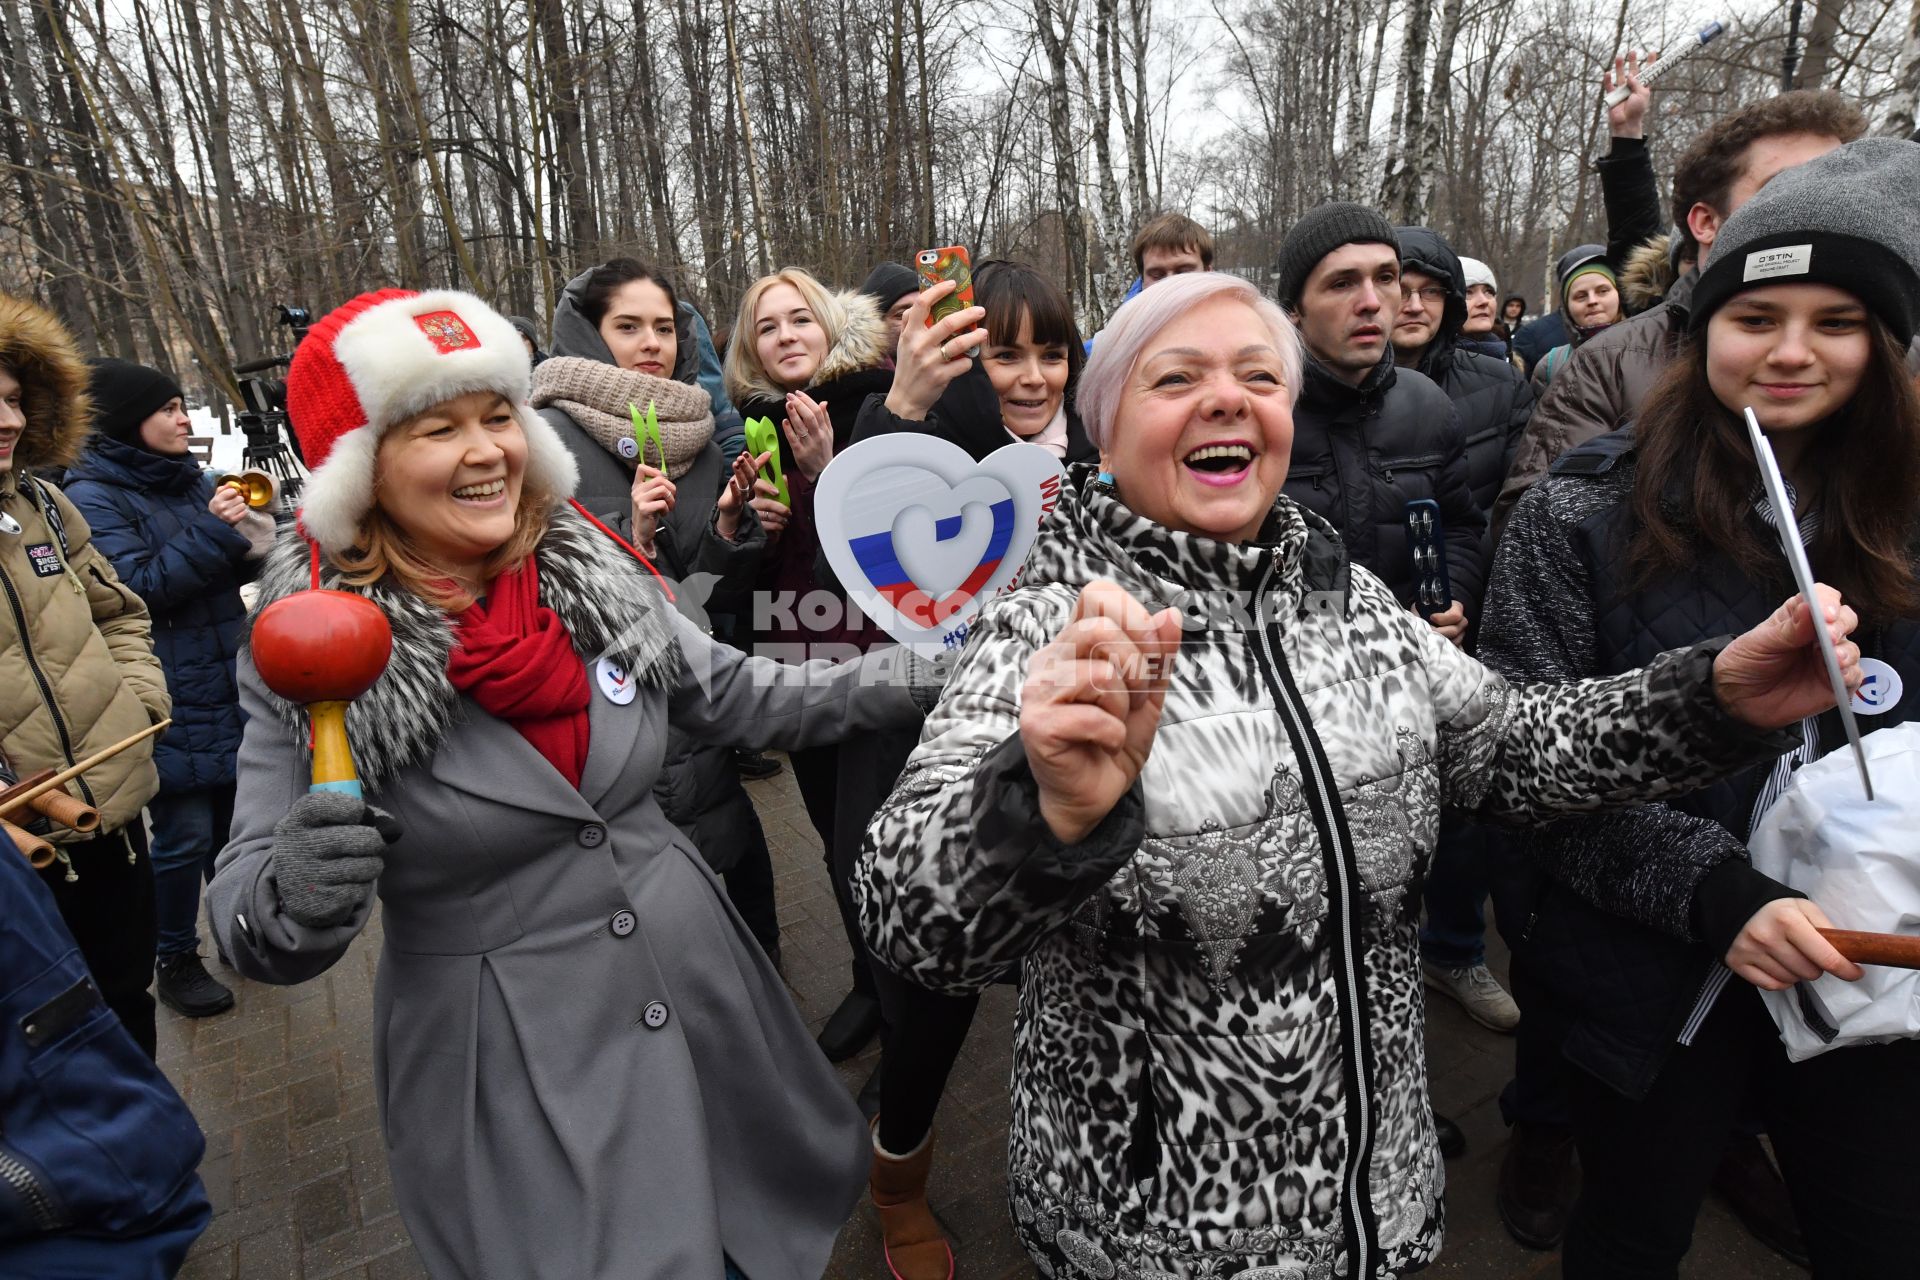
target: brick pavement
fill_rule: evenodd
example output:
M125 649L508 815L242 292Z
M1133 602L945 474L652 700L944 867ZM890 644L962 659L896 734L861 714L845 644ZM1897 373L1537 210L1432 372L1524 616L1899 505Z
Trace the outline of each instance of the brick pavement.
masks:
M299 987L277 988L246 982L210 963L210 968L235 987L239 1005L231 1014L197 1023L160 1010L160 1062L189 1102L208 1137L203 1176L217 1212L182 1273L183 1280L400 1280L425 1276L396 1210L375 1114L369 1034L373 972L379 937L378 919L330 973ZM1033 1276L1014 1240L1003 1199L1012 988L988 991L938 1117L940 1150L929 1190L933 1206L954 1239L963 1278ZM1428 1039L1437 1104L1468 1133L1469 1154L1449 1166L1447 1247L1429 1275L1507 1280L1558 1275L1555 1255L1531 1253L1510 1242L1493 1213L1492 1196L1505 1134L1495 1102L1512 1060L1506 1039L1480 1029L1444 1001L1431 1011ZM749 784L774 850L786 976L803 1015L817 1029L846 988L845 943L812 830L787 771L771 781ZM1688 1280L1794 1280L1804 1274L1754 1244L1722 1208L1709 1204L1682 1275ZM864 1201L841 1234L827 1275L835 1280L885 1280L876 1219ZM839 1068L851 1092L865 1079L878 1057L873 1048Z

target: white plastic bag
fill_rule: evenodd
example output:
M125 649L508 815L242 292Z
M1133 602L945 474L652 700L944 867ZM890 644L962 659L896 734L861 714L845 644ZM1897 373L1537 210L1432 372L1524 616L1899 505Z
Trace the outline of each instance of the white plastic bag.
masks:
M1871 732L1863 739L1876 799L1866 800L1850 748L1843 747L1798 770L1787 790L1762 818L1748 843L1752 862L1757 870L1809 896L1838 928L1920 936L1920 721ZM1920 1036L1920 971L1868 965L1861 981L1849 983L1829 975L1784 991L1761 993L1793 1061L1801 1061L1836 1047Z

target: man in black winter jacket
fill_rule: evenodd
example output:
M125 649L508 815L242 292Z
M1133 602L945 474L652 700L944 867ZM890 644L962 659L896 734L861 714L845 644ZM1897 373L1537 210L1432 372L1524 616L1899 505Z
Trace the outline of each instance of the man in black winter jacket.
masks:
M1448 395L1420 372L1396 367L1389 335L1401 304L1400 253L1394 229L1379 212L1356 204L1334 202L1312 209L1297 222L1280 249L1279 298L1298 324L1307 350L1303 388L1294 412L1294 439L1285 493L1335 526L1352 560L1380 577L1404 604L1413 600L1415 575L1405 513L1408 501L1432 498L1440 507L1453 605L1430 620L1448 639L1464 644L1469 618L1478 608L1485 578L1485 515L1474 503L1463 431Z
M1530 384L1511 363L1464 348L1457 342L1467 315L1466 282L1460 258L1439 233L1423 227L1398 228L1403 303L1390 334L1396 365L1417 370L1432 380L1451 398L1463 431L1474 503L1484 512L1491 510L1532 410L1534 399Z
M1458 256L1439 234L1422 226L1398 229L1403 301L1390 334L1397 365L1428 375L1449 396L1461 421L1475 505L1484 513L1496 496L1533 406L1531 386L1511 363L1462 348L1455 343L1467 314L1465 275ZM1496 1031L1510 1032L1519 1024L1520 1010L1486 965L1484 903L1488 893L1488 854L1483 830L1445 813L1423 892L1426 914L1420 933L1425 985L1455 1000L1476 1021Z
M1379 576L1404 605L1413 601L1415 573L1405 511L1408 501L1432 498L1440 508L1453 603L1429 620L1448 640L1465 645L1469 617L1479 608L1486 572L1485 515L1474 503L1461 425L1445 392L1417 370L1396 368L1390 334L1401 304L1400 253L1394 228L1378 211L1356 204L1334 201L1311 210L1298 221L1280 246L1278 296L1299 328L1306 350L1285 493L1335 526L1352 561ZM1440 1150L1449 1158L1464 1153L1465 1140L1457 1124L1435 1113Z

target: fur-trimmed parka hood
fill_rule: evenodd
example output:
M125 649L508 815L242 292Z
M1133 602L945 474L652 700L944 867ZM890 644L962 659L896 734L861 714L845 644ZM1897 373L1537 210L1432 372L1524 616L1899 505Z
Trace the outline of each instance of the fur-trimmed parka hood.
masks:
M1631 315L1647 310L1663 301L1677 278L1670 254L1671 238L1670 234L1660 234L1643 242L1628 253L1619 276L1619 285L1626 314Z
M648 572L612 539L569 508L559 508L537 548L540 602L555 611L588 661L608 656L621 664L643 688L666 689L674 685L682 659L669 605ZM393 646L389 665L373 688L349 705L346 730L361 779L374 789L406 767L429 759L466 713L446 670L458 633L454 617L388 579L366 587L346 584L337 568L322 558L320 586L361 595L378 605L392 626ZM259 578L259 595L249 619L249 648L252 622L269 604L312 586L311 546L294 528L287 528L266 561ZM272 700L281 719L301 742L308 736L301 709L275 696Z
M831 314L819 318L829 331L839 335L810 381L810 386L828 384L853 373L881 365L889 356L885 320L873 297L850 289L830 292ZM782 401L787 393L761 375L735 378L730 368L726 388L729 398L736 406L755 401ZM753 342L751 326L743 324L733 337L733 342Z
M25 427L15 453L16 466L27 469L67 467L77 460L90 430L92 409L88 391L88 368L67 329L51 312L27 300L0 293L0 362L22 385Z

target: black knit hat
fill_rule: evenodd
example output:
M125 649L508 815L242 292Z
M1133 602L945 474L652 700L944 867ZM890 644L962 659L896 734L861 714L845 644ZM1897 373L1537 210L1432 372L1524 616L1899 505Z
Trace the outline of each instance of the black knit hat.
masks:
M1742 291L1768 284L1822 283L1847 291L1883 321L1902 344L1910 343L1920 323L1920 147L1898 138L1864 138L1779 174L1730 217L1716 237L1690 300L1689 326L1700 330L1716 310Z
M1301 289L1317 264L1332 251L1350 243L1381 243L1399 249L1395 228L1380 212L1355 202L1327 202L1308 211L1297 221L1282 242L1277 263L1277 299L1286 307L1297 308Z
M152 368L124 360L108 358L89 361L90 392L94 407L93 429L120 442L139 445L138 432L143 422L175 398L183 398L183 391L170 376Z
M900 263L888 260L877 264L860 287L860 292L875 299L883 314L904 295L919 291L920 285L916 272Z

